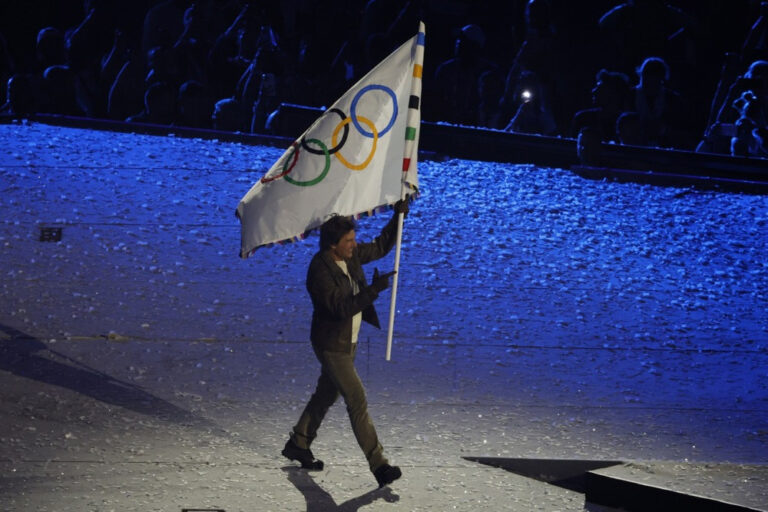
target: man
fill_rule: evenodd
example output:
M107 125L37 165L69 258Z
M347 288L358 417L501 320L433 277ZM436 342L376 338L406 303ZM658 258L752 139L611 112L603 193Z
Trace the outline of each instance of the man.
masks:
M380 487L390 484L401 476L401 469L388 463L368 412L365 391L354 365L358 334L362 320L380 327L373 303L380 293L389 286L389 278L394 272L381 275L376 271L369 287L366 282L361 265L385 256L393 247L396 239L397 217L399 213L407 214L409 210L407 201L398 201L395 205L395 215L372 242L357 244L355 237L355 222L349 218L338 216L331 217L321 228L320 249L313 258L309 266L306 285L313 304L313 311L310 336L313 349L321 365L321 373L315 390L293 430L282 452L288 459L300 462L303 468L311 470L322 470L323 462L314 458L310 446L327 411L341 394L345 402L355 436Z

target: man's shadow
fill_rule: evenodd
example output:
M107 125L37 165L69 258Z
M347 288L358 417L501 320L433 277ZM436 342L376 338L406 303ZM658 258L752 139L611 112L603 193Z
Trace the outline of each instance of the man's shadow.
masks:
M146 415L179 424L203 428L217 428L214 424L191 413L171 403L154 396L133 384L121 381L75 360L68 356L51 349L43 342L12 327L0 324L0 369L21 377L68 389L108 404L119 406Z
M287 466L282 468L289 480L304 496L307 507L306 512L323 512L327 511L344 512L356 512L362 507L370 504L377 500L382 499L389 503L397 502L401 498L388 487L379 488L368 492L358 497L349 500L341 504L336 504L331 495L317 484L307 471L295 466Z

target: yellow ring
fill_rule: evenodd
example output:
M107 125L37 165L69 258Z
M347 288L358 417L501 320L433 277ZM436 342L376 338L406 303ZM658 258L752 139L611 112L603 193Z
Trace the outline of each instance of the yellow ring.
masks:
M336 152L335 155L343 165L352 170L363 170L368 166L374 155L376 150L378 137L378 132L373 122L366 118L358 115L357 119L368 127L373 134L373 140L371 152L363 163L356 165L350 163L342 156L340 151ZM340 122L335 129L332 135L332 147L337 146L337 137L340 130L352 121L352 117L347 117Z

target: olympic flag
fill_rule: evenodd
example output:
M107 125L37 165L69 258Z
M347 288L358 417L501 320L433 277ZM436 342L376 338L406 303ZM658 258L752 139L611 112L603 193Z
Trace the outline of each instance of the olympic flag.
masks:
M418 189L417 162L420 117L421 83L424 48L424 24L420 23L418 34L402 45L354 85L306 130L283 154L239 202L236 213L241 223L241 258L248 258L261 246L303 239L309 231L319 227L332 215L357 216L384 208ZM395 266L399 265L399 240ZM398 232L402 231L402 218Z

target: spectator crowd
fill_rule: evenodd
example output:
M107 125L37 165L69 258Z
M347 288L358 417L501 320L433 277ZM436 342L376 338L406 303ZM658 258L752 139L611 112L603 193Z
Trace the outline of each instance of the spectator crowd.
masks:
M565 0L508 0L501 2L474 2L467 0L289 0L278 2L229 0L29 0L25 2L3 2L0 13L0 113L7 118L46 113L243 132L270 133L273 114L282 102L326 107L398 45L413 35L421 19L428 27L422 119L510 131L643 146L653 146L768 158L768 2L745 0L726 2L691 0L592 0L584 3Z

